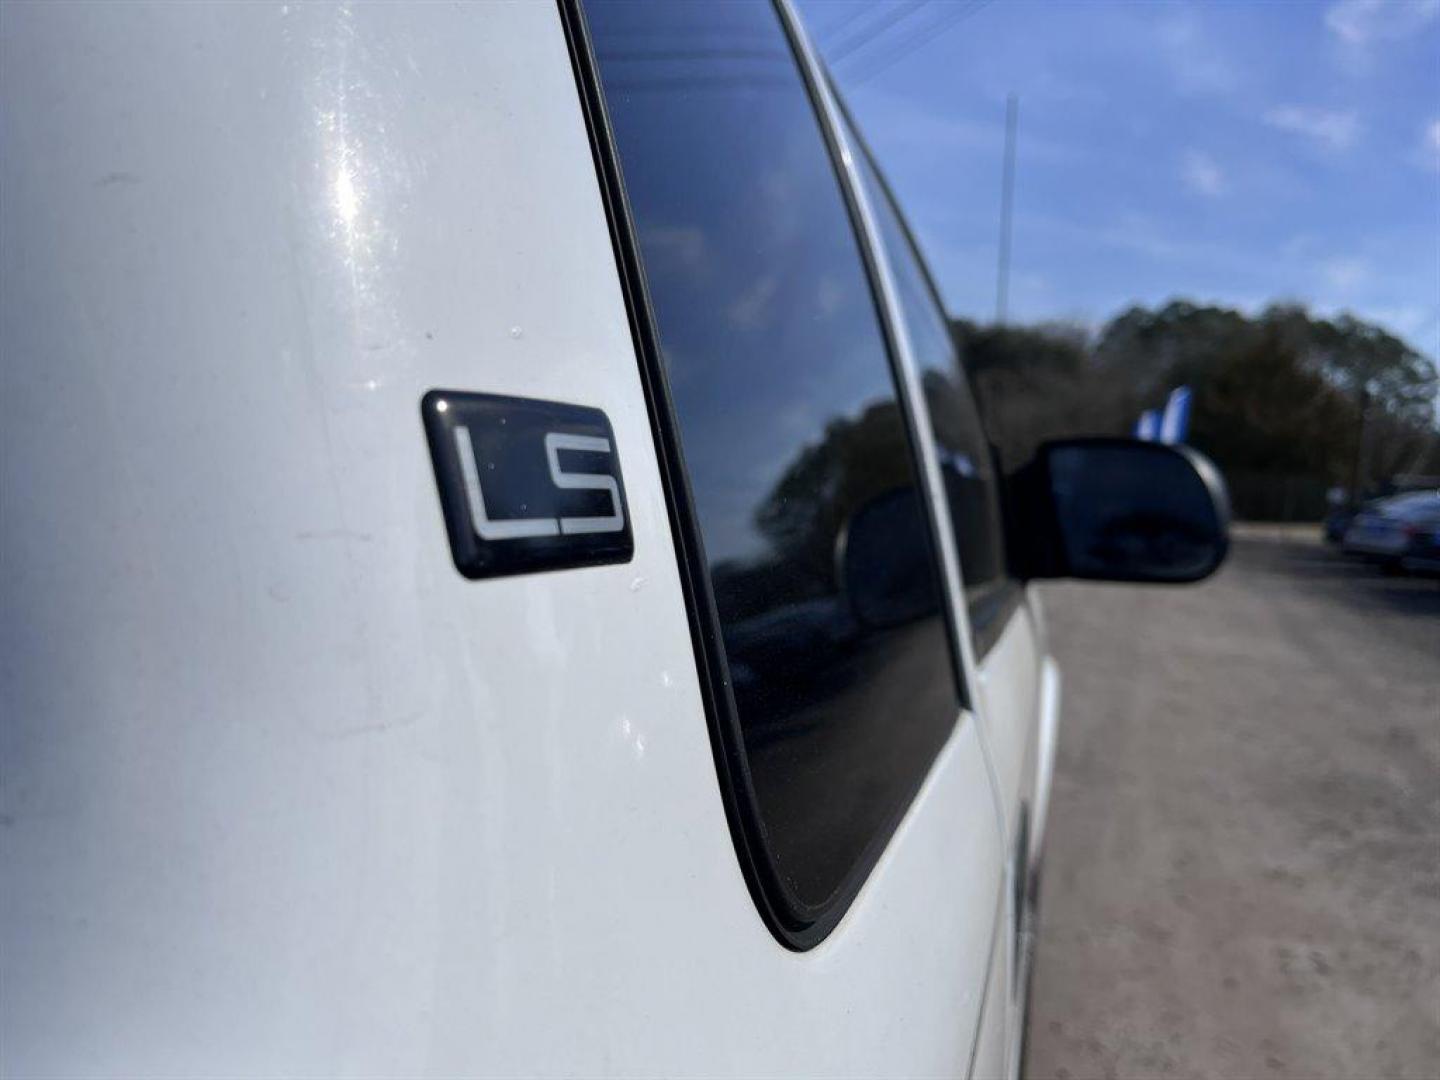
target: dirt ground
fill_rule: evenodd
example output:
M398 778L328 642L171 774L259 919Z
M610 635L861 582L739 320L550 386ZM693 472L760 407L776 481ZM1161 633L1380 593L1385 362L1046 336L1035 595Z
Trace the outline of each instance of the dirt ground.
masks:
M1203 585L1171 590L1061 583L1045 593L1054 646L1065 673L1065 705L1048 838L1027 1064L1030 1077L1440 1077L1440 580L1387 576L1306 538L1280 533L1239 540L1221 574Z

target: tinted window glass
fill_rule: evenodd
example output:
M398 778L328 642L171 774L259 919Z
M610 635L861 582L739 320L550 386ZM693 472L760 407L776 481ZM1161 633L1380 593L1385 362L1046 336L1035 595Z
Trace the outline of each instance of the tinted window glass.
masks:
M1003 608L996 602L1006 576L1000 506L993 459L945 317L892 200L866 152L859 153L862 176L876 217L899 296L912 349L921 372L925 399L937 444L972 624L978 642L987 644L994 639L988 632Z
M926 521L873 294L831 158L777 15L768 3L589 3L586 10L644 267L705 552L753 794L738 793L756 817L772 886L797 922L812 919L845 894L892 829L957 716L958 701Z

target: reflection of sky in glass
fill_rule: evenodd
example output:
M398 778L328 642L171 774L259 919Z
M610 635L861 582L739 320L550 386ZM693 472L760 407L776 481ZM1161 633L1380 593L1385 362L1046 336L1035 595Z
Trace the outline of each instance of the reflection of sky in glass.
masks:
M828 418L856 416L867 402L894 396L872 298L840 191L809 100L783 44L769 4L729 3L708 6L701 21L688 6L593 4L586 6L638 227L707 548L712 561L758 556L768 542L754 529L754 511L804 445L817 441ZM733 413L742 405L747 421L739 438Z
M1020 321L1071 317L1099 323L1133 301L1154 306L1175 295L1254 310L1274 299L1295 299L1327 315L1343 308L1387 326L1433 356L1440 356L1440 8L1434 0L1331 0L1321 3L925 4L871 37L882 11L872 0L800 0L801 11L918 232L952 312L985 321L994 314L1004 98L1013 91L1021 97L1010 311Z

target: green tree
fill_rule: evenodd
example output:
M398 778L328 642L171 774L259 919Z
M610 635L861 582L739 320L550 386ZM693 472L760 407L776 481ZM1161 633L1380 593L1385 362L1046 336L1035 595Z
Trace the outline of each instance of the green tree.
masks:
M1332 483L1378 489L1396 472L1440 471L1440 433L1437 429L1435 403L1440 384L1434 362L1385 329L1345 314L1330 320L1313 316L1300 304L1275 304L1254 319L1236 310L1175 299L1155 309L1133 306L1109 321L1092 340L1075 326L983 327L959 320L953 325L992 440L1000 446L1007 468L1020 463L1045 439L1068 435L1128 432L1142 409L1160 407L1174 386L1189 385L1194 392L1191 441L1236 476L1243 473L1261 487L1265 476L1303 482L1313 501Z

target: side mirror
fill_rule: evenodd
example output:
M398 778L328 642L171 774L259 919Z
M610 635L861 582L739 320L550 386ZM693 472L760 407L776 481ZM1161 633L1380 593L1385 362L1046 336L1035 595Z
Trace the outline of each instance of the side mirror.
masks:
M940 609L938 584L933 577L927 524L916 490L897 488L859 507L840 535L837 546L837 566L845 599L856 622L867 631L889 629L922 618Z
M1066 577L1123 582L1182 583L1202 580L1221 566L1228 549L1229 502L1223 479L1207 458L1190 448L1122 438L1086 438L1043 443L1033 461L1020 470L1009 483L1013 556L1019 575L1028 578Z

